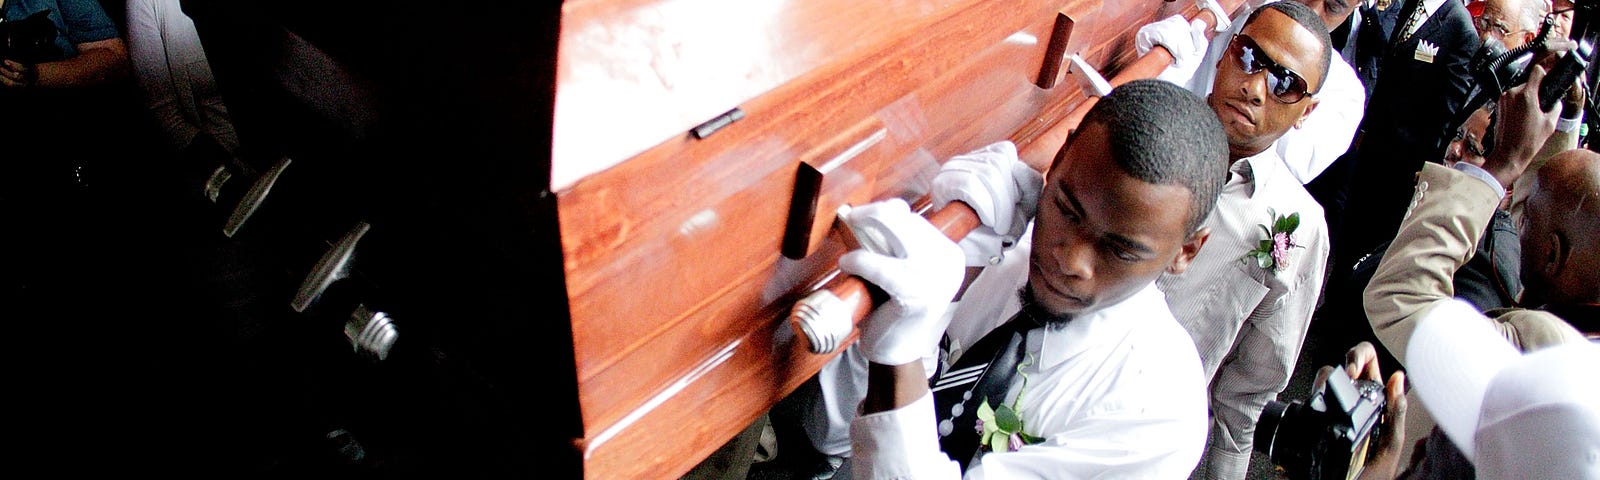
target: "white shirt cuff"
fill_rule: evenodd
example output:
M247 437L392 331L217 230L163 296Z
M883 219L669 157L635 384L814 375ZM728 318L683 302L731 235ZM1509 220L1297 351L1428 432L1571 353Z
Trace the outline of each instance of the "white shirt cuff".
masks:
M939 444L933 398L930 392L911 404L892 410L859 416L852 422L851 431L853 458L853 472L857 477L874 478L954 478L960 476L959 465L945 455Z
M1228 451L1214 444L1208 451L1208 457L1205 462L1207 473L1206 478L1231 479L1246 478L1249 470L1250 456L1249 452L1240 453Z
M1504 198L1506 193L1505 188L1494 176L1482 168L1472 164L1463 162L1458 162L1453 166L1456 170L1478 179L1489 185L1496 193L1496 198Z
M1579 117L1570 119L1563 117L1558 119L1556 127L1558 131L1570 133L1577 130L1583 123L1583 117L1581 114Z

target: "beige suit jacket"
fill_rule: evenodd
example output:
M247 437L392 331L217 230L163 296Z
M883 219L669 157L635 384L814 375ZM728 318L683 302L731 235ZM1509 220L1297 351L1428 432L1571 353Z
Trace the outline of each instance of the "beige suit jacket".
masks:
M1364 307L1378 339L1404 365L1409 338L1422 318L1439 303L1454 297L1453 275L1472 255L1501 199L1487 183L1464 173L1428 162L1420 173L1411 204L1393 243L1381 261L1364 294ZM1544 311L1521 309L1492 310L1494 326L1514 345L1525 352L1560 343L1584 341L1582 335L1560 318ZM1434 421L1415 393L1407 393L1409 408L1405 428L1408 434L1419 438L1434 428ZM1415 442L1405 441L1400 459L1412 459Z
M1411 204L1392 245L1380 263L1365 292L1364 306L1377 338L1404 365L1408 340L1421 318L1439 302L1452 298L1454 294L1452 279L1456 271L1470 259L1500 201L1492 187L1477 178L1430 162L1421 171ZM1562 342L1582 339L1581 335L1564 321L1546 312L1517 309L1495 317L1495 325L1517 348L1527 351Z

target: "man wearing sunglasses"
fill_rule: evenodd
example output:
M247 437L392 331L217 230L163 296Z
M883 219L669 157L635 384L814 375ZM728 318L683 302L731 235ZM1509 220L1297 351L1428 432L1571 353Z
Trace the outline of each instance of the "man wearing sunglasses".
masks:
M1263 406L1287 386L1321 289L1329 246L1323 211L1277 154L1273 144L1294 126L1301 125L1317 109L1332 51L1327 28L1314 10L1296 1L1280 1L1257 8L1247 17L1217 63L1208 103L1221 122L1229 144L1229 175L1213 211L1204 224L1211 237L1185 272L1164 274L1158 282L1174 315L1191 335L1208 377L1212 430L1203 464L1207 479L1244 479L1249 464L1255 423ZM1299 223L1278 237L1279 216ZM1261 255L1253 254L1264 244L1271 246Z
M1324 85L1317 90L1318 107L1298 126L1289 130L1275 143L1274 148L1295 177L1303 183L1309 182L1347 151L1362 117L1366 101L1366 91L1355 70L1341 56L1330 62ZM1143 53L1155 45L1165 46L1174 56L1174 64L1166 69L1159 77L1187 87L1198 95L1204 96L1210 93L1218 64L1230 47L1233 38L1253 10L1242 10L1230 22L1231 28L1213 37L1207 44L1204 40L1205 32L1196 32L1187 20L1179 15L1142 27L1136 36L1136 44ZM1304 4L1316 12L1330 29L1345 22L1356 10L1356 0L1288 0Z

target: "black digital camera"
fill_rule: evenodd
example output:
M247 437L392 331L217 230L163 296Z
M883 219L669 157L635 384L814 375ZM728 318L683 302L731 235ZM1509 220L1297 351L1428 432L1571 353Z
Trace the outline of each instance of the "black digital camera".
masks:
M1352 380L1343 368L1335 368L1322 391L1316 393L1306 402L1295 401L1288 403L1269 401L1258 418L1254 438L1254 450L1264 454L1292 480L1352 479L1358 476L1375 450L1367 448L1385 426L1382 421L1385 402L1384 385L1370 380Z
M1546 15L1543 20L1534 40L1524 45L1508 50L1498 39L1486 38L1469 65L1473 85L1464 106L1448 126L1449 132L1454 133L1475 112L1485 104L1498 98L1505 92L1527 82L1533 61L1545 55L1549 48L1549 34L1556 21L1555 15ZM1596 43L1600 43L1600 32L1591 32L1589 26L1596 0L1577 0L1575 4L1575 18L1570 38L1578 43L1576 48L1566 54L1553 66L1539 86L1539 98L1541 109L1547 112L1571 89L1580 74L1591 68ZM1563 112L1563 116L1576 118L1579 112ZM1587 104L1579 107L1592 107L1592 94Z
M7 59L27 64L35 64L58 58L62 53L55 43L58 31L54 23L48 16L51 10L44 10L33 14L21 20L11 21L0 21L0 59Z

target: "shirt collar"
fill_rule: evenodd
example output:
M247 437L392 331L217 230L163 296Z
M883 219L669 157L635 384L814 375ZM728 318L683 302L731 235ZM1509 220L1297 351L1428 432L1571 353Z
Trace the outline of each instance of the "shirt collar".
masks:
M1423 10L1423 17L1424 21L1442 8L1447 0L1424 0L1419 7ZM1416 28L1420 29L1420 21L1419 24Z
M1275 145L1258 154L1234 161L1230 166L1231 177L1225 189L1237 184L1245 185L1245 193L1247 197L1251 197L1259 190L1261 185L1268 184L1281 175L1290 174L1275 150Z
M1029 335L1027 349L1031 352L1038 352L1039 368L1049 369L1090 349L1098 344L1116 341L1152 319L1171 317L1164 296L1153 281L1136 293L1123 301L1067 322L1051 324L1040 331L1042 335Z

